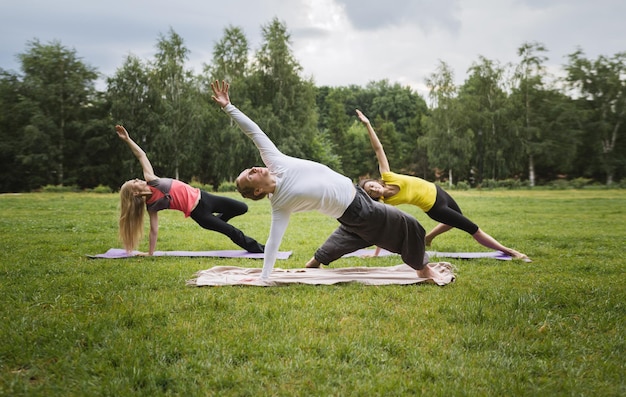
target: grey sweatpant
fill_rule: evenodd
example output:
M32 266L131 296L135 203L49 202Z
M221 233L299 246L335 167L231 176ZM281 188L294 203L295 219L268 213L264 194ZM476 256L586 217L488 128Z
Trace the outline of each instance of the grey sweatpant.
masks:
M425 247L424 243L425 231L419 222L412 216L392 206L381 203L370 198L364 190L356 186L357 191L354 200L339 219L340 225L316 252L314 256L317 261L326 265L348 253L374 245L378 246L392 252L400 254L403 262L417 270L423 269L428 260L425 256Z

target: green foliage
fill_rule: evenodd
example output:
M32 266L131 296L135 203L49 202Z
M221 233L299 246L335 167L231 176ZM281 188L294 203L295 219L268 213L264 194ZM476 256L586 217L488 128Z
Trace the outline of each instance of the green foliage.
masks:
M314 139L311 143L311 159L326 165L335 171L349 175L352 170L348 170L342 162L342 160L336 152L338 145L329 137L327 133L323 132L316 135Z
M211 184L214 190L219 190L219 185L225 180L232 180L244 169L253 164L258 164L258 153L252 142L245 138L241 132L213 103L210 84L216 80L229 82L231 86L231 94L233 102L242 109L248 100L246 75L250 72L250 66L248 58L250 51L248 41L241 28L230 26L224 29L224 35L215 45L211 64L205 66L205 71L199 78L201 97L198 101L203 104L203 127L199 134L201 138L199 141L201 156L198 162L200 171L195 174L200 179Z
M236 185L234 182L224 182L222 183L221 183L218 189L218 192L237 192Z
M0 195L0 237L9 250L0 250L0 313L0 394L9 396L134 395L143 396L272 395L281 396L418 395L553 396L622 396L626 391L623 362L626 290L623 285L624 260L626 190L583 190L575 193L545 190L519 191L458 191L453 195L467 215L498 240L530 255L534 263L480 259L452 262L457 268L457 280L448 286L422 285L376 287L354 284L326 286L244 287L190 287L185 284L198 271L217 266L262 267L261 261L245 259L146 257L95 261L86 257L117 245L118 195L78 193ZM299 269L337 225L336 221L317 213L294 214L280 249L293 251L292 257L277 264L284 269ZM233 249L232 242L220 234L205 231L176 211L164 211L160 218L159 250L206 250ZM263 240L269 232L269 201L246 201L250 212L230 222ZM434 240L432 248L441 252L482 250L469 235L452 230ZM332 268L359 266L390 266L398 263L398 257L344 258L333 263ZM436 225L418 209L405 208L429 229Z
M17 157L24 152L23 143L23 139L18 132L27 122L29 117L28 110L23 108L20 103L20 98L21 82L19 76L13 73L6 72L0 68L0 109L3 109L0 113L0 192L14 192L24 190L26 186L41 186L45 181L34 185L32 180L26 181L26 165Z
M211 185L201 183L195 180L189 183L192 186L198 188L207 192L218 192L222 193L231 192L236 192L236 184L233 182L222 182L216 189Z
M158 126L152 132L154 142L153 151L153 156L157 164L161 165L161 173L180 179L188 180L198 168L194 166L200 161L201 157L198 149L202 147L197 138L201 129L201 118L203 106L191 70L187 69L185 63L188 58L189 51L185 46L182 37L171 29L166 36L161 36L157 44L157 51L153 60L150 65L151 71L148 81L149 89L154 92L155 102L155 111L158 115Z
M188 183L191 186L205 191L210 192L213 190L212 186L205 184L204 184L200 182L195 179L192 180L192 181Z
M285 24L275 18L270 22L262 27L263 39L260 49L255 52L255 62L250 73L246 87L249 97L251 110L244 110L267 133L282 152L295 157L310 158L311 150L311 144L314 140L317 133L317 115L315 107L316 91L312 81L301 77L302 68L295 58L291 49L291 40L290 35ZM235 96L230 99L236 101ZM240 99L235 103L242 103Z
M547 185L553 189L562 190L569 189L570 185L568 181L564 179L560 179L552 181Z
M79 190L78 186L74 185L46 185L41 188L42 193L43 192L50 193L71 192L78 192Z
M379 169L365 129L356 117L355 109L363 111L368 117L377 131L393 166L399 171L416 175L425 161L425 157L416 147L417 139L422 133L420 121L422 115L426 113L427 108L423 99L409 88L383 81L371 82L364 88L354 86L344 87L322 87L318 89L317 105L320 113L319 125L323 139L327 137L331 141L328 147L336 155L331 157L334 165L336 157L342 166L337 170L354 179L364 175L376 175ZM325 159L330 156L326 155L315 159L329 165Z
M495 61L489 60L483 57L479 57L479 62L474 63L470 69L470 76L459 89L458 101L463 116L462 121L467 129L474 131L475 150L471 160L474 181L480 183L484 178L499 179L508 177L512 171L517 170L516 163L520 155L514 130L510 125L511 100L505 90L508 83L506 79L506 69Z
M249 46L247 38L241 28L230 25L224 29L224 36L214 45L212 64L207 66L208 73L211 77L211 81L218 80L223 80L236 83L242 82L245 75L248 70L248 60Z
M593 183L593 180L588 178L575 178L570 180L564 179L559 179L551 181L545 184L550 188L559 190L572 189L589 189L593 188L598 189L598 188L602 189L613 188L617 189L624 188L623 182L609 185L606 185L598 183Z
M525 183L518 179L512 179L508 178L510 179L506 179L498 181L499 188L500 187L501 187L509 189L518 189L527 186Z
M588 60L581 49L569 55L569 63L566 67L568 74L566 79L572 88L576 89L581 92L583 102L588 102L589 106L585 106L586 113L585 128L593 144L591 154L600 161L606 177L607 186L612 183L617 169L624 164L623 156L618 153L620 146L618 136L623 137L624 116L626 118L626 52L617 53L612 57L600 56L595 60ZM625 148L626 144L622 143L621 148Z
M498 185L498 181L494 179L483 179L479 186L482 189L492 189L497 187Z
M427 81L430 105L417 91L383 79L361 86L316 87L312 78L302 77L302 69L291 48L291 34L285 24L276 18L261 27L263 41L253 50L241 28L229 25L213 48L213 59L197 76L187 66L189 52L182 37L172 29L157 38L155 56L145 60L130 54L112 76L108 77L106 92L95 91L96 69L82 63L76 53L55 41L44 45L36 39L27 43L26 51L18 55L22 73L0 72L0 192L32 191L46 185L76 185L85 190L101 185L117 189L126 180L142 176L139 164L115 136L112 126L122 123L150 157L157 175L189 180L196 178L215 192L223 182L233 180L242 169L262 163L255 147L212 102L209 84L216 79L230 81L232 102L250 116L286 154L319 161L354 179L367 174L374 176L379 172L371 150L356 121L355 108L364 111L380 134L393 170L433 180L444 174L453 181L471 180L472 186L490 186L491 181L522 180L524 185L547 184L559 178L586 178L611 184L626 176L626 140L621 139L626 123L624 53L587 59L581 49L570 55L565 79L551 76L544 67L547 49L540 42L524 42L518 50L520 63L504 65L481 56L472 64L463 85L453 85L454 73L443 60Z
M156 94L149 88L149 79L150 71L143 61L130 54L113 76L107 79L107 100L111 107L112 120L110 127L109 145L117 148L118 153L123 153L116 167L120 173L116 185L121 185L124 181L141 176L141 167L122 142L117 139L114 130L114 124L122 124L128 131L133 140L138 143L147 154L158 170L160 164L153 155L156 143L153 137L153 133L156 129L158 124L158 117L153 110L156 106Z
M482 189L513 189L528 188L528 181L522 181L518 179L508 179L500 180L488 179L484 179L479 186Z
M435 107L430 114L422 117L422 124L425 129L425 133L418 141L421 147L425 148L428 155L429 162L432 166L442 170L448 170L448 174L452 176L452 171L456 172L459 179L466 178L470 167L470 161L474 148L474 131L465 127L462 117L462 109L456 99L457 93L457 88L454 83L454 77L453 72L445 62L441 62L436 72L427 79L427 85L429 89L429 96Z
M36 39L29 42L27 50L18 56L23 74L18 85L13 79L11 82L17 90L14 99L17 103L8 104L9 108L16 107L21 124L12 126L11 133L20 137L16 143L13 138L9 141L20 146L11 154L22 175L27 176L22 182L22 189L28 190L49 184L75 184L80 182L85 167L89 166L91 159L84 157L85 144L88 138L84 133L90 129L92 117L103 118L101 97L96 94L94 83L98 76L95 69L83 63L74 50L69 50L56 41L44 45ZM6 128L8 124L3 124L2 129Z
M103 194L112 193L112 189L109 186L99 185L94 188L90 190L92 191L90 192Z
M436 181L435 184L445 190L453 190L466 191L471 189L471 188L470 184L466 181L457 181L454 185L450 186L449 182Z
M575 178L570 181L571 186L576 189L580 189L585 187L592 183L594 181L592 180L593 179L580 177L581 178Z
M455 184L454 189L457 190L468 190L470 189L470 185L468 182L464 181L459 181Z

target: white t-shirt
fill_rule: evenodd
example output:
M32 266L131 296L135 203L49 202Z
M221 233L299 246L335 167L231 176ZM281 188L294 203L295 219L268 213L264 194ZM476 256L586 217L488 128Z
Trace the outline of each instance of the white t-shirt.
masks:
M264 263L261 278L268 278L273 269L281 242L287 227L291 213L315 210L337 219L341 216L352 202L356 193L355 187L350 179L317 162L287 156L280 151L255 122L250 119L231 103L223 108L254 143L258 149L264 163L276 180L276 187L274 193L268 196L272 207L272 219L269 237L265 246Z

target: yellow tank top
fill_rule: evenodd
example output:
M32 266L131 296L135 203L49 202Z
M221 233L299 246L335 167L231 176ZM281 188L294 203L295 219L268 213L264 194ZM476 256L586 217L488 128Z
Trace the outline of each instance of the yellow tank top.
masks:
M420 178L412 176L398 174L391 172L386 172L381 175L383 181L388 185L395 185L399 187L399 192L391 197L381 199L384 203L395 206L401 204L411 204L420 208L425 212L429 211L435 203L437 192L435 184Z

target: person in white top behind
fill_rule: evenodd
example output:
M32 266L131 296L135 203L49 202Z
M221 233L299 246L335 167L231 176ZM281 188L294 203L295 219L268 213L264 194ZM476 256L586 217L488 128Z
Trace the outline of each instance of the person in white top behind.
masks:
M315 210L339 220L340 225L307 263L306 267L313 268L328 264L348 253L374 245L401 255L402 260L417 271L418 277L436 279L443 270L429 266L424 244L425 230L415 218L394 207L373 200L348 178L319 163L286 155L281 152L257 124L229 102L229 83L216 81L211 84L213 94L212 99L237 123L240 128L255 144L266 167L254 167L243 170L236 179L237 189L245 199L259 200L268 197L271 203L272 215L269 237L265 245L264 262L260 281L267 280L271 275L280 245L292 213Z

